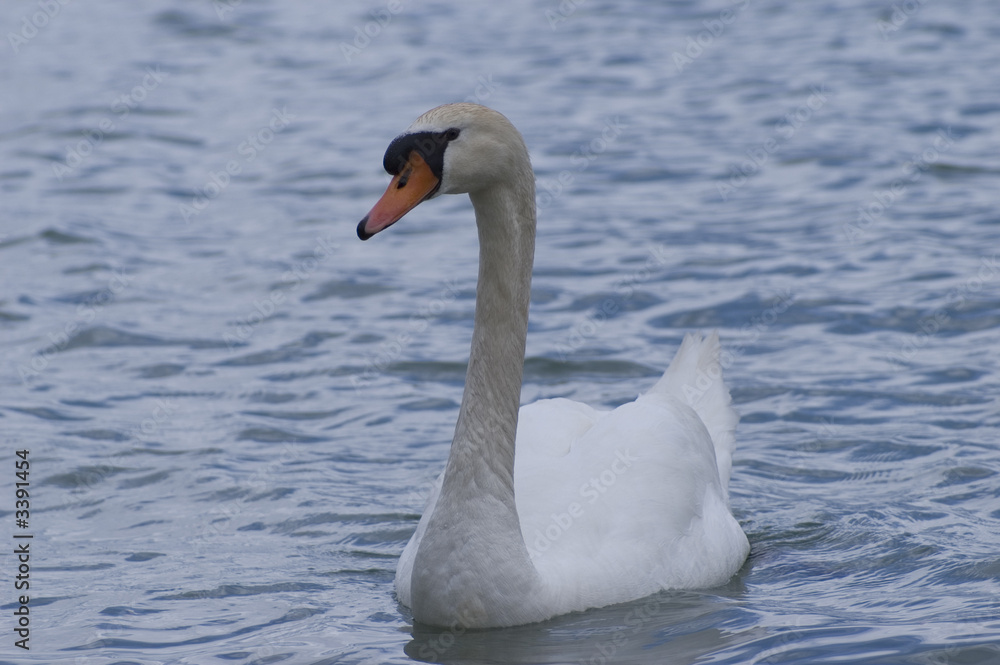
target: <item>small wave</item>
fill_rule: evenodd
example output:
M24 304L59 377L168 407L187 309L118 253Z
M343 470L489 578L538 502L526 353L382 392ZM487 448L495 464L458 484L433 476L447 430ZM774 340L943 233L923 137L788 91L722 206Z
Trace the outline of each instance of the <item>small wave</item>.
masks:
M168 339L158 336L126 332L107 326L94 326L80 331L71 336L65 343L53 345L41 351L43 355L80 348L95 347L145 347L168 346L186 346L193 349L227 348L227 342L220 340L186 339Z
M127 468L114 466L100 466L86 465L66 473L56 474L45 478L41 483L68 489L74 489L89 488L101 483L111 477L131 470Z
M324 590L325 586L314 583L293 583L289 582L255 586L234 584L230 585L222 585L213 589L195 590L175 594L156 596L152 600L200 600L212 598L222 598L293 592L308 592Z
M248 440L260 443L315 443L329 440L327 438L312 436L296 433L281 429L268 427L252 427L242 430L237 436L237 440Z
M8 407L10 410L34 416L45 420L56 421L77 421L90 420L90 417L72 416L56 409L45 407Z
M97 243L97 240L79 235L72 234L51 228L43 231L38 234L39 238L54 244L62 244L66 245L70 244Z

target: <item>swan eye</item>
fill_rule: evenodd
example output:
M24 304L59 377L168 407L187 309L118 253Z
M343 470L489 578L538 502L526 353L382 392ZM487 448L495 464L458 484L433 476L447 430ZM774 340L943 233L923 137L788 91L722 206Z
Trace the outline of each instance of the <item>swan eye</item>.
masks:
M447 141L452 141L458 138L459 134L460 134L460 130L456 128L451 128L445 132L444 136Z

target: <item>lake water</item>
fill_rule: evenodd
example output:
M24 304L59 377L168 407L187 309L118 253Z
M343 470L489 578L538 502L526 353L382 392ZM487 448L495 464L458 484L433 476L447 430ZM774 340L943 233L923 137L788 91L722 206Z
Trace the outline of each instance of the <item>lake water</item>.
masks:
M677 2L520 0L492 5L419 0L323 3L232 0L71 3L41 1L3 4L0 76L0 437L3 442L2 663L403 663L412 659L459 663L1000 663L1000 85L1000 16L991 4L966 1ZM471 633L416 628L392 595L393 571L448 451L463 385L474 304L477 238L467 197L435 199L371 242L358 242L354 227L386 187L382 151L417 115L438 104L469 99L500 109L522 130L540 182L538 236L523 401L562 395L608 408L636 397L666 367L685 331L720 330L726 375L740 416L731 504L754 548L745 567L724 588L677 592L514 629ZM15 647L14 534L31 538L30 651ZM30 450L30 523L18 528L13 510L16 450Z

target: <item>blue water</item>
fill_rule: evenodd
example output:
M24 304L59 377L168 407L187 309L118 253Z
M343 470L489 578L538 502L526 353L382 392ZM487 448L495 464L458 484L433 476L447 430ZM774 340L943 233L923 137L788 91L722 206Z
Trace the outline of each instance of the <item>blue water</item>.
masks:
M637 2L525 0L490 5L452 2L286 3L270 0L116 2L3 3L0 14L0 398L3 579L0 660L5 663L402 663L412 659L459 663L1000 663L1000 86L1000 16L989 2ZM428 484L443 466L460 400L474 305L477 241L467 198L438 198L367 244L355 239L355 225L388 183L380 162L387 143L420 113L440 103L467 99L495 106L523 130L538 174L540 215L523 401L559 395L611 407L648 388L688 330L720 330L726 375L740 416L731 503L754 548L745 568L724 588L672 593L509 630L468 633L416 629L391 592L397 558L418 520ZM12 533L32 532L30 652L15 648ZM14 450L30 449L31 515L27 531L14 526Z

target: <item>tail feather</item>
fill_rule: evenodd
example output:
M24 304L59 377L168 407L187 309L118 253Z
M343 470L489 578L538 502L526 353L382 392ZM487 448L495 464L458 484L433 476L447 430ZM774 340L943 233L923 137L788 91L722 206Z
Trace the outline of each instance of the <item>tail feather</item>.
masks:
M670 366L651 390L673 395L691 407L698 415L706 426L714 445L720 479L727 495L732 463L732 456L735 445L735 429L740 417L731 406L731 396L723 380L720 359L720 344L717 331L705 339L699 334L687 333Z

